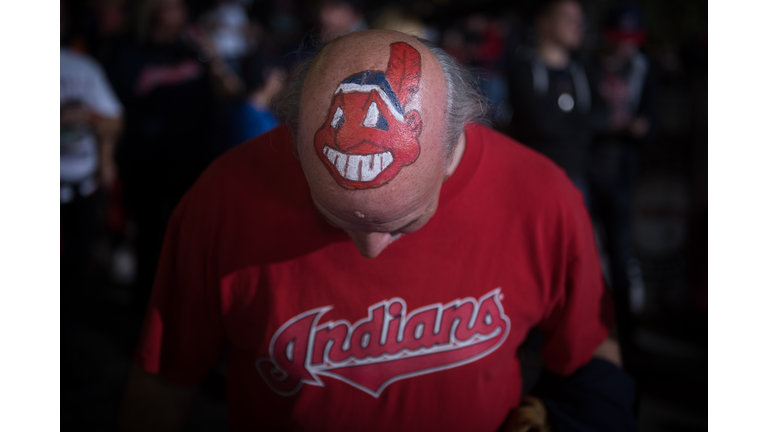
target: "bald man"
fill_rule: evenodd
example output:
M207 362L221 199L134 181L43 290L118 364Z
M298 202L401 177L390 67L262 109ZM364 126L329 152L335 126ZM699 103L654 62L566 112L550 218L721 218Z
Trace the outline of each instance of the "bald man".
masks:
M597 355L616 356L602 344L608 335L608 314L603 309L604 287L590 223L580 194L552 161L475 122L485 107L468 73L443 51L404 34L388 31L365 31L344 36L327 45L290 85L283 102L286 124L225 154L208 169L177 207L171 221L123 409L123 428L148 431L146 422L167 431L181 424L195 390L227 348L227 403L231 430L497 430L521 400L521 377L516 351L530 329L538 325L544 333L543 357L548 370L567 377Z

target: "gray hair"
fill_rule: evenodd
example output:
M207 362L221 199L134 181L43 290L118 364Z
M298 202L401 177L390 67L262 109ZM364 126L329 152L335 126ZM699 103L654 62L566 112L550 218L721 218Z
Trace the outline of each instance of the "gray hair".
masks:
M447 101L445 115L446 120L443 137L446 148L446 164L450 162L465 126L471 122L487 123L485 117L489 106L487 98L481 93L478 80L470 71L444 50L430 41L415 37L434 54L441 66L446 80L447 88ZM315 56L322 50L321 46L315 54L300 64L292 71L285 86L279 95L273 100L272 107L278 118L287 124L295 141L298 136L298 126L300 103L304 83Z

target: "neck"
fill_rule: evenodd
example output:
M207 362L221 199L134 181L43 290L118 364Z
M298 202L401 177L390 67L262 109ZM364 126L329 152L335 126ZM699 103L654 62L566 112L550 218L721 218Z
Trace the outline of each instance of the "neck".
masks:
M463 131L460 137L458 145L454 151L454 154L451 162L446 172L444 181L446 180L455 172L459 165L463 156L466 146L466 136Z
M561 45L556 43L550 39L542 39L537 46L537 53L547 67L554 69L564 69L568 64L570 56L570 52Z

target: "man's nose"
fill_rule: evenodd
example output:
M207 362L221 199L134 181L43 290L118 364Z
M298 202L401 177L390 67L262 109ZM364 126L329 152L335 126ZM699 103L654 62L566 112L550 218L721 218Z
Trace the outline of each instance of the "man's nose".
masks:
M390 233L375 233L348 231L348 233L362 255L367 258L376 258L391 242L392 237Z

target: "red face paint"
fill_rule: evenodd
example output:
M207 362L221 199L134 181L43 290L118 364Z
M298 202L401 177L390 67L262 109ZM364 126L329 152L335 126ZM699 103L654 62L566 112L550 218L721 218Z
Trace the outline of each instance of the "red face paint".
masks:
M327 120L315 134L314 145L317 153L331 174L341 186L352 189L374 188L385 184L397 175L403 167L412 164L418 157L421 149L418 140L422 126L420 114L415 110L404 113L404 107L418 89L420 78L420 54L411 46L403 42L390 44L390 57L387 72L367 71L350 76L339 84L332 100Z

